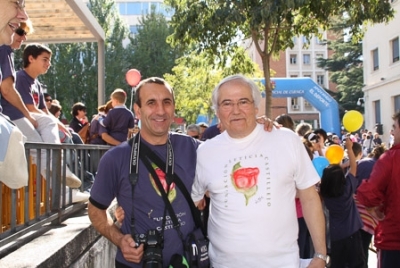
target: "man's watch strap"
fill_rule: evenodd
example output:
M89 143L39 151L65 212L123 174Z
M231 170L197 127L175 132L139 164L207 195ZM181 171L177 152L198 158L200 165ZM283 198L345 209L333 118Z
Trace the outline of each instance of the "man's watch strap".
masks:
M321 259L325 261L325 263L328 263L329 262L328 255L326 255L319 253L315 253L313 257L313 258L317 258Z

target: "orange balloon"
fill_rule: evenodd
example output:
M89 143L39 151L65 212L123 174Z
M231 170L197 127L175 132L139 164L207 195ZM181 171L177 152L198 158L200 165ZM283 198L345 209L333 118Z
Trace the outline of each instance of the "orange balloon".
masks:
M330 164L339 164L342 160L344 156L344 149L339 145L332 145L328 147L325 153L325 156L328 160Z

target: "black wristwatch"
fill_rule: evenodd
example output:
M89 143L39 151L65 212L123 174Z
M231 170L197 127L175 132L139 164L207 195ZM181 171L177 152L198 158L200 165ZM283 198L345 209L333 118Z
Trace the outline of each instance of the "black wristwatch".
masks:
M329 255L326 255L319 253L316 252L313 257L314 258L318 258L324 260L327 265L330 263L330 259Z

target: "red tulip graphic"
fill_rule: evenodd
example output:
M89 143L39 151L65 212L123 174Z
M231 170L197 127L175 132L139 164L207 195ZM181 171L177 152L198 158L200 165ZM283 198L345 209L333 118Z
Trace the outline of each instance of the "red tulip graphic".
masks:
M257 185L258 181L258 176L260 172L258 168L254 167L246 167L248 168L241 167L240 162L238 162L233 166L231 177L234 188L235 187L236 191L243 193L245 196L246 202L246 206L247 206L250 198L256 194L258 187Z
M168 187L165 173L153 163L152 162L152 166L157 174L160 180L164 190L166 192ZM173 202L176 197L176 194L175 183L172 182L169 188L168 199L171 203ZM149 174L150 180L153 187L156 191L159 196L161 196L161 193L151 174Z

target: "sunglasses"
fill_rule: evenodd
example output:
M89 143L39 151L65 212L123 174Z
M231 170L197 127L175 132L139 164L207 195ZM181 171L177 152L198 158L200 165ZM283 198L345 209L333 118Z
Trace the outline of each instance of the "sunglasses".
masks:
M19 28L15 30L15 33L20 36L22 37L27 35L27 32L21 28Z
M52 102L52 99L45 99L46 102Z

